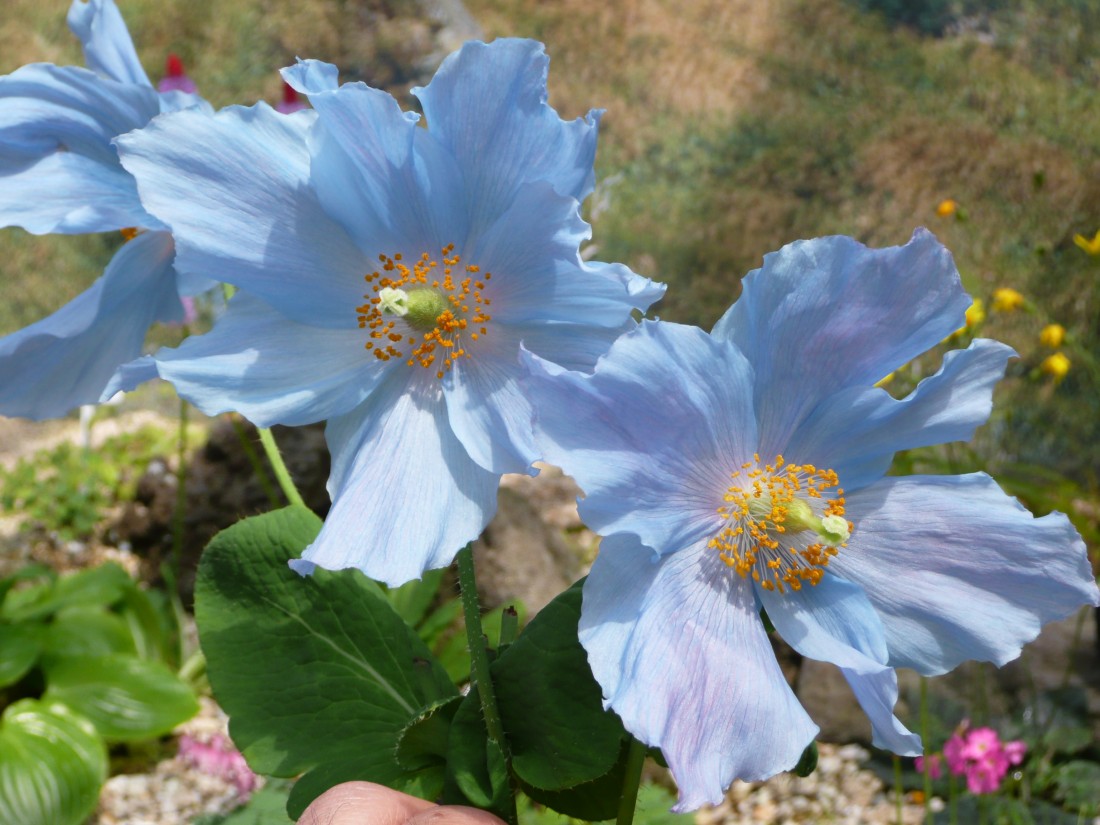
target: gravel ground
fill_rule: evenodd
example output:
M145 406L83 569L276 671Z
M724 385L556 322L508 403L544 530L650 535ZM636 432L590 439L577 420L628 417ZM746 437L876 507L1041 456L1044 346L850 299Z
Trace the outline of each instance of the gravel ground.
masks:
M821 744L818 769L809 777L800 778L785 774L761 783L736 782L722 805L700 811L696 816L697 825L795 825L799 823L832 823L836 825L889 824L897 823L894 799L874 773L861 767L869 758L868 752L856 745L838 746ZM102 792L98 813L88 825L182 825L200 814L228 812L241 804L235 785L198 770L177 757L160 761L150 773L115 776L108 780ZM225 733L225 717L211 700L204 700L201 714L181 727L179 732L201 738ZM903 801L902 820L906 825L920 825L925 809L908 798ZM933 799L933 808L942 809L941 800Z

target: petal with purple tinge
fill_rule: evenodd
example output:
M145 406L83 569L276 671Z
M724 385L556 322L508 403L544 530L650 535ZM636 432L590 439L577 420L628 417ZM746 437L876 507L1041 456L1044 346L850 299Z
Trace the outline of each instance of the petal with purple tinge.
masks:
M862 587L883 620L892 667L910 667L928 676L946 672L969 658L1002 665L1019 655L1022 646L1036 637L1043 623L1064 618L1081 606L1100 603L1100 596L1079 535L1065 516L1057 512L1036 519L984 473L961 476L922 476L887 478L847 497L847 515L856 525L845 550L831 561L830 570Z
M595 676L603 690L605 704L619 714L628 730L643 743L660 748L680 789L676 810L685 811L720 802L733 779L760 780L793 767L818 731L785 681L763 627L750 584L732 572L701 544L690 550L659 558L628 534L607 536L585 585L579 634Z
M714 335L736 342L757 371L756 411L761 427L761 454L773 455L784 450L791 435L820 402L845 388L869 386L939 342L965 323L965 311L972 302L963 289L950 253L927 231L919 228L905 246L873 250L850 238L838 236L795 242L765 256L763 267L745 276L742 295L714 327Z

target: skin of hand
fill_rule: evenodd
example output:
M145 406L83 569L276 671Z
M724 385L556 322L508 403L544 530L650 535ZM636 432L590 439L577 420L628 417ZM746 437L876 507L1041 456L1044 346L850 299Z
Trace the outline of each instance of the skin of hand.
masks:
M297 825L505 825L502 820L483 810L464 806L441 806L370 782L348 782L333 787L313 801L298 821Z

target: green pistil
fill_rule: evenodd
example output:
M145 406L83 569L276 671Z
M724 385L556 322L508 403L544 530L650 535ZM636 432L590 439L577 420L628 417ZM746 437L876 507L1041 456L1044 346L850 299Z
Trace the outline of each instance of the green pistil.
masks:
M849 538L850 532L846 521L840 516L828 516L821 518L815 515L811 507L803 500L795 498L782 504L785 514L777 523L782 525L784 532L790 534L808 531L814 532L832 546L840 545ZM766 494L753 498L749 503L749 516L757 522L771 522L773 506L770 497Z
M405 306L407 311L403 318L412 328L426 333L436 328L439 316L452 307L446 298L434 289L426 288L419 288L408 291Z

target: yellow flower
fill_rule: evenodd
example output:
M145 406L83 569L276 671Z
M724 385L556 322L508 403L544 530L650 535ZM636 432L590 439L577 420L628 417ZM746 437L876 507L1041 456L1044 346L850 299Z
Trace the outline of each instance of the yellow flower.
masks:
M1074 243L1090 255L1100 255L1100 231L1099 229L1091 240L1079 234L1074 235Z
M971 306L965 311L966 328L972 329L983 322L986 316L982 299L975 298L972 302Z
M1040 343L1044 346L1055 349L1061 346L1065 339L1066 331L1062 325L1054 323L1048 325L1043 328L1039 335Z
M1025 299L1021 293L1011 288L1005 287L996 289L993 294L992 301L992 307L993 311L1010 312L1015 311L1024 305Z
M958 203L953 199L948 198L941 201L936 208L936 214L940 217L946 218L954 215L958 209Z
M1056 352L1042 361L1040 365L1040 370L1045 373L1054 377L1057 382L1064 378L1070 369L1071 363L1067 356L1061 352Z

